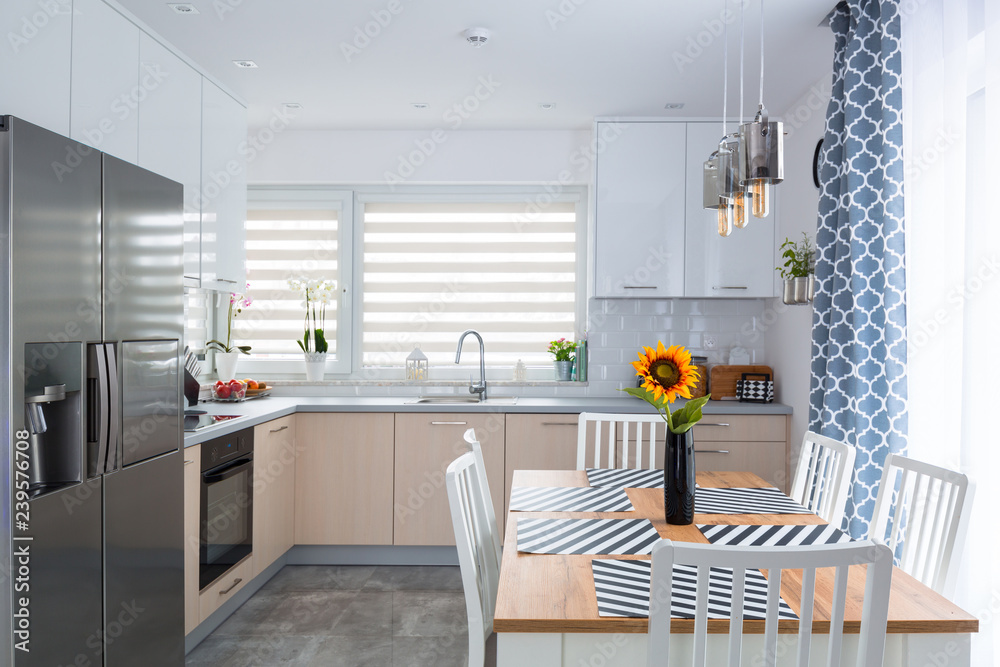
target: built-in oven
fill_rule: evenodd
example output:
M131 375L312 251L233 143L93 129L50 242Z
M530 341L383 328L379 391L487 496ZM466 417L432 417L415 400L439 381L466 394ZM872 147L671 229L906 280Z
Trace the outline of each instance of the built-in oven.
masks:
M204 442L201 448L201 495L199 584L201 589L206 588L251 553L253 516L252 492L253 488L253 428L242 430Z

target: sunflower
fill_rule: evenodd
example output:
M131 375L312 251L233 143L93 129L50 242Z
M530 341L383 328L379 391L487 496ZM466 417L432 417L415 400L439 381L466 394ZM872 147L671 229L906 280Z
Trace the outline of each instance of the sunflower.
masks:
M664 347L662 342L658 342L656 351L649 347L644 347L645 354L639 353L639 360L632 362L638 376L643 378L642 389L652 392L654 400L658 401L663 397L671 404L678 396L691 399L690 388L695 386L699 379L699 373L691 363L691 355L683 346Z

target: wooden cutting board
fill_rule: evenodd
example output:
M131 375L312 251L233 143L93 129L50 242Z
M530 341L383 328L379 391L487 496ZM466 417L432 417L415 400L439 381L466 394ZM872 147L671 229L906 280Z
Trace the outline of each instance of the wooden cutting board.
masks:
M771 367L764 365L716 365L711 368L709 374L709 390L712 396L712 400L735 399L736 395L736 382L742 378L743 373L765 373L770 375L774 381L774 375Z

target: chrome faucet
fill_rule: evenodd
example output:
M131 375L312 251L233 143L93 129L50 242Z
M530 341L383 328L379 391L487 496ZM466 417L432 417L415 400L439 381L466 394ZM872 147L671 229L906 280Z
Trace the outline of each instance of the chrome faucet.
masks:
M485 374L485 360L484 343L481 335L476 330L466 330L459 338L455 361L456 364L460 363L463 342L467 335L472 334L478 339L480 351L480 380L479 384L473 384L470 375L470 385L469 390L470 394L478 394L480 402L487 400L487 386Z

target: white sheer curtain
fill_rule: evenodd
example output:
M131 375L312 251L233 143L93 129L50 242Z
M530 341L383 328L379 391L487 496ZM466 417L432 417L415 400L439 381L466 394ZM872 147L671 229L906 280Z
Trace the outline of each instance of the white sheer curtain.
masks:
M973 665L1000 665L1000 479L1000 429L998 393L1000 366L1000 214L989 207L1000 202L1000 34L1000 0L927 0L902 3L905 186L906 196L909 357L909 453L912 457L965 472L977 483L968 538L958 567L960 573L955 602L980 619L980 631L973 641Z

